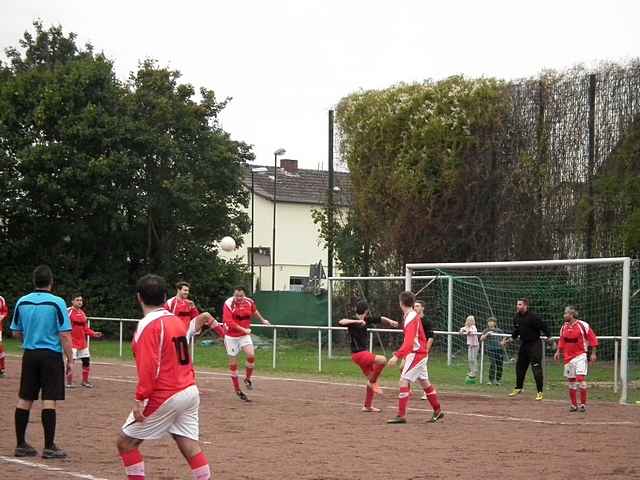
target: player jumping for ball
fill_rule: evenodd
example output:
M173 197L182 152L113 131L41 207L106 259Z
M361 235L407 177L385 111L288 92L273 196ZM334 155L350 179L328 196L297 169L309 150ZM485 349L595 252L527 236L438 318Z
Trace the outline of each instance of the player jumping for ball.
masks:
M589 359L592 363L596 360L595 350L598 345L598 340L593 330L588 323L578 319L578 313L575 307L567 306L564 311L564 323L560 330L560 337L554 358L558 360L563 352L564 366L564 375L567 379L569 395L571 403L569 412L585 412L587 400L587 385L586 380ZM578 387L580 391L580 405L577 404L577 391ZM589 346L593 350L588 360L587 356Z
M385 367L387 360L385 356L381 355L375 355L369 351L369 342L368 327L373 324L385 323L393 327L397 327L398 323L386 317L372 317L369 311L369 307L366 301L362 300L356 304L356 319L341 319L338 323L342 326L346 326L348 329L352 354L352 361L360 367L363 373L368 380L366 390L365 402L362 408L362 412L380 412L381 410L372 406L374 394L381 394L382 390L377 383L379 377Z
M236 393L241 400L250 401L240 387L238 377L238 363L237 358L241 350L245 352L246 359L244 383L249 390L253 390L253 384L251 379L255 365L255 353L251 335L251 320L254 315L265 325L270 325L269 321L263 317L257 309L254 301L246 296L245 287L240 286L235 288L233 296L226 300L223 307L224 337L225 346L229 360L229 366L233 386Z
M404 338L402 345L393 355L387 365L394 367L399 359L403 359L404 363L399 383L400 391L398 405L398 412L396 417L386 422L393 424L406 424L406 414L408 406L410 391L410 384L418 381L421 385L433 410L431 421L435 423L444 417L444 413L441 408L435 388L429 381L427 367L427 340L420 319L414 309L415 297L412 292L405 291L400 294L399 299L400 307L403 313L404 323L403 322Z

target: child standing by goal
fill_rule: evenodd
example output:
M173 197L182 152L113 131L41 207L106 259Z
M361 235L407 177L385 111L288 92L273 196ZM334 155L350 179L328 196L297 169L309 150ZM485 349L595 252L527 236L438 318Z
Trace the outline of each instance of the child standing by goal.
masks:
M477 334L478 332L475 323L475 318L473 315L469 315L466 319L465 326L460 329L460 333L466 336L466 340L468 351L469 372L465 381L465 383L472 384L476 382L477 367L478 361L479 342Z
M387 365L395 366L399 358L404 363L399 383L400 391L398 405L398 412L396 417L386 422L392 424L406 424L406 415L409 399L411 383L419 382L422 387L433 410L431 422L436 422L444 417L444 413L441 408L435 388L429 381L427 366L427 340L420 320L413 308L415 301L415 297L412 292L405 291L400 294L399 299L400 307L403 313L404 323L403 322L404 338L402 345L393 355Z

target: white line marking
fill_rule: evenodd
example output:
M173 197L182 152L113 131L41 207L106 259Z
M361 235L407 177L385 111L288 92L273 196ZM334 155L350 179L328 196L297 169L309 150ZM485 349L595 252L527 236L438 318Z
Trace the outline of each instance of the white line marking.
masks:
M60 467L53 467L46 464L36 463L9 457L0 456L0 461L7 463L12 463L28 467L52 472L56 472L76 478L84 479L89 480L110 480L105 478L92 476L94 475L80 473L67 471Z

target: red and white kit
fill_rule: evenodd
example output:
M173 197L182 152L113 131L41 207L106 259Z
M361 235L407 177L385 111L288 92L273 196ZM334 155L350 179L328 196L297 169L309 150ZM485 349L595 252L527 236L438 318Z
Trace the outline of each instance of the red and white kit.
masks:
M427 352L426 347L427 341L426 336L419 317L415 311L411 310L405 315L403 327L404 333L404 340L402 346L393 354L400 359L405 359L404 367L401 374L401 378L413 383L420 379L428 380L427 361Z
M255 303L252 299L245 297L238 299L231 297L225 301L223 308L223 316L225 336L224 339L227 354L231 356L237 356L244 346L253 345L250 335L245 334L240 328L248 330L251 326L251 320L256 311L256 307Z
M90 354L88 346L87 337L95 338L97 336L95 331L94 331L89 327L87 318L85 313L82 309L76 308L72 306L67 309L72 326L72 343L73 359L89 358Z
M138 375L138 382L135 394L136 400L144 401L146 405L143 414L145 418L142 423L136 422L131 413L122 428L123 433L129 437L143 440L160 438L166 434L173 434L196 440L199 436L199 392L195 383L195 374L189 353L188 343L195 333L193 320L188 327L179 318L163 308L150 313L139 322L132 344Z
M190 321L199 315L199 312L192 300L184 299L174 296L165 303L164 308L182 320L187 327L188 327Z
M589 346L594 347L598 347L598 340L593 330L588 323L578 319L573 325L566 323L561 327L558 348L563 351L564 365L564 375L568 378L576 378L576 376L586 376L588 368L587 350Z

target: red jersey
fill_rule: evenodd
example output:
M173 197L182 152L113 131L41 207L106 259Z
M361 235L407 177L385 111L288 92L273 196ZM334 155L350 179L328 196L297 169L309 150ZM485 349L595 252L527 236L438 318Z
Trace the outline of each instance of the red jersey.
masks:
M396 357L401 359L406 357L410 353L414 353L418 355L426 356L427 351L426 349L427 339L420 319L415 311L411 310L405 315L403 325L404 339L401 346L394 354Z
M138 376L138 381L135 394L136 400L146 400L147 404L143 413L146 417L157 409L168 399L177 393L195 384L195 374L189 352L188 343L193 333L193 324L187 326L176 316L164 309L164 307L147 314L138 324L132 343L132 350L135 358Z
M560 330L560 336L558 344L558 348L562 350L565 364L569 362L574 358L586 352L589 346L594 347L598 347L598 341L593 329L591 329L588 323L578 319L574 324L564 323Z
M232 337L240 337L246 334L242 331L237 328L239 327L250 329L252 316L256 313L257 309L253 300L247 297L239 299L231 297L225 301L223 308L223 318L225 335Z
M165 303L164 308L182 320L187 327L190 321L194 318L199 315L199 312L192 301L187 299L182 299L176 296L174 296Z
M8 307L5 300L1 295L0 298L0 317L7 317L9 312ZM1 324L0 326L0 330L2 328Z
M72 307L67 308L72 327L71 336L72 334L72 348L80 350L87 348L88 344L87 341L87 337L96 337L96 332L91 329L88 325L88 321L85 313L82 309L78 309L72 306Z

